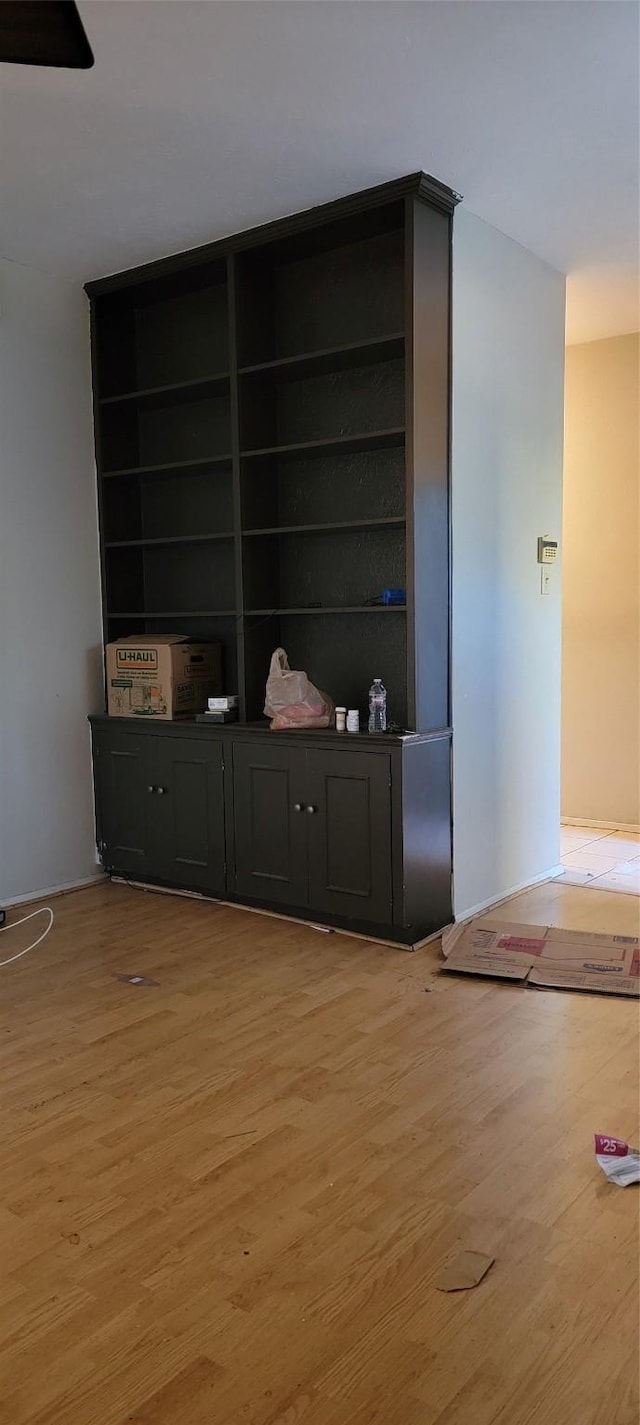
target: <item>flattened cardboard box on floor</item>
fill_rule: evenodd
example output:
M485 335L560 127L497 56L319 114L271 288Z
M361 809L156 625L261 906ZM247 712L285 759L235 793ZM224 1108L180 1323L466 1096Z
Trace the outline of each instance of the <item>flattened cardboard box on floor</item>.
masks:
M132 635L108 644L106 648L108 715L127 717L136 716L164 720L193 716L205 710L208 697L221 693L221 652L219 643L197 643L180 634Z
M634 997L640 996L640 942L639 938L495 921L487 916L457 927L443 937L444 969L449 972L505 979L540 987L585 991Z

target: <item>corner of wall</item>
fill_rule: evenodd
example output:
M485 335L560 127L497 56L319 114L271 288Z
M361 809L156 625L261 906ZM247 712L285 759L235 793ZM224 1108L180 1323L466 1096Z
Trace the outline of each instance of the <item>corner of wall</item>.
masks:
M95 843L88 713L100 706L101 619L95 469L93 449L88 312L83 292L69 283L16 263L0 261L3 315L0 325L0 470L5 516L0 524L0 655L3 667L12 671L0 683L0 799L12 816L3 818L0 854L0 900L13 901L95 875Z
M452 688L454 739L454 882L456 915L493 902L553 872L559 860L560 784L560 570L555 570L551 596L541 597L536 537L546 534L561 538L564 339L564 278L535 256L462 208L454 222L453 304L452 556L453 560Z

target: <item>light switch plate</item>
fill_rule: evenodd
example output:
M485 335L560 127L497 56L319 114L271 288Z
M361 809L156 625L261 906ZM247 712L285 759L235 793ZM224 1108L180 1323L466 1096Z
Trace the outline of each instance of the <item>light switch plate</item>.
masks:
M550 596L552 580L551 570L548 566L543 565L540 570L540 592L542 596Z

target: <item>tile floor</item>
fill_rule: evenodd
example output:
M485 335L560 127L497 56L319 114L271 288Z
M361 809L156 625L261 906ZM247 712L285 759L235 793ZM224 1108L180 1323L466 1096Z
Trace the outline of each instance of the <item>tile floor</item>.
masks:
M601 829L564 824L561 829L561 859L564 870L562 875L558 877L565 885L588 886L603 891L613 891L640 896L640 834L620 831L606 831Z

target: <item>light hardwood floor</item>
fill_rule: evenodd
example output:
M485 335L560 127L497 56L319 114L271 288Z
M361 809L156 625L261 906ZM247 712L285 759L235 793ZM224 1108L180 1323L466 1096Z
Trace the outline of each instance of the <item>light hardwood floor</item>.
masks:
M437 945L412 954L244 912L107 884L58 898L54 930L38 950L2 970L0 1216L3 1273L0 1288L0 1422L4 1425L533 1425L638 1425L639 1315L637 1277L639 1192L608 1184L593 1158L592 1133L598 1129L638 1141L638 1008L622 1000L543 992L440 975ZM635 933L639 913L634 897L554 884L527 893L499 911L502 916ZM476 1290L445 1296L433 1287L443 1260L462 1245L496 1254L496 1265ZM0 937L1 959L27 942L33 923ZM140 973L159 981L156 988L118 983L116 973Z

